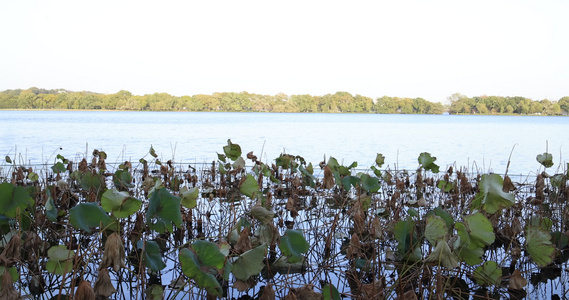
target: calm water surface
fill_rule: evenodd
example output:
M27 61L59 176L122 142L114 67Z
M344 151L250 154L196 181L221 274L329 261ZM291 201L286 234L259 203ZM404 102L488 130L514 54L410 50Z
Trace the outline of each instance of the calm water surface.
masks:
M0 155L8 155L19 163L52 163L58 153L71 159L90 157L93 149L105 150L109 162L149 158L148 151L152 145L162 160L172 159L182 163L201 163L214 161L229 139L241 145L244 154L252 151L265 162L271 162L281 153L300 155L314 164L332 156L347 165L356 160L359 169L372 165L378 152L383 154L390 168L413 169L418 167L417 158L421 152L429 152L438 158L437 163L442 167L454 164L484 171L504 173L510 153L515 144L509 174L527 174L538 171L540 165L535 160L536 155L545 152L547 143L555 163L552 174L559 165L563 168L569 156L569 117L552 117L416 115L334 114L218 113L166 112L34 111L0 111Z

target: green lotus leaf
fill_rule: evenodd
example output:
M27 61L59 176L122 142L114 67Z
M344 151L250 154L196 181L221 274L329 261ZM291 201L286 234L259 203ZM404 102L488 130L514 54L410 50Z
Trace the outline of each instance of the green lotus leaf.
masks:
M563 233L559 231L557 231L552 233L552 242L556 247L558 249L564 249L569 243L569 238Z
M340 300L342 299L338 291L334 285L332 284L327 284L323 287L322 291L323 299L326 300Z
M340 165L337 160L333 157L330 157L327 163L327 166L330 167L331 171L335 172L339 172L340 166Z
M447 193L451 191L452 190L454 186L453 182L448 182L444 180L440 180L437 185L438 188Z
M224 268L226 258L215 244L208 241L198 240L191 244L191 249L185 248L180 251L179 258L182 268L184 274L195 281L198 287L206 289L211 294L217 296L221 296L223 292L221 286L214 275L219 274Z
M259 192L259 187L257 181L251 174L247 174L245 181L243 182L239 188L241 193L249 197L250 198L254 198L255 194Z
M199 195L199 187L195 187L188 190L186 190L182 191L181 196L181 205L189 209L195 208L197 205L197 199Z
M294 160L294 156L287 154L280 154L278 158L275 159L275 163L277 167L278 166L282 167L282 169L288 169L295 166L292 165L295 163Z
M529 218L529 220L525 223L529 226L532 226L539 227L548 232L552 230L553 222L550 218L541 216L534 215Z
M305 168L301 165L299 166L299 170L302 175L303 183L305 186L309 186L313 188L315 187L316 183L316 178L312 175L313 171L313 168L311 163L308 167L311 169Z
M101 201L101 205L103 209L107 212L112 212L115 217L119 218L123 218L127 217L131 215L140 209L142 205L141 201L135 198L131 197L129 193L125 191L119 191L116 189L109 189L102 194Z
M483 285L485 286L490 285L494 285L499 286L501 281L502 274L502 270L495 261L487 261L482 265L475 269L473 273L473 277L479 285Z
M453 269L458 267L458 260L457 256L453 253L445 240L439 240L433 250L425 260L426 263L432 263L443 266L448 269Z
M454 219L452 215L444 209L439 206L434 209L427 212L426 217L433 215L439 216L440 217L445 221L446 225L449 229L454 227Z
M229 240L232 245L236 244L242 231L245 227L247 227L251 228L251 223L246 219L242 217L237 221L237 222L232 229L229 234Z
M7 182L3 182L5 183L0 184L0 212L6 216L12 218L14 218L19 215L18 213L23 211L29 205L33 205L34 201L30 196L29 192L25 188L20 186L16 186Z
M160 300L164 299L164 289L162 285L154 284L149 287L145 290L146 298L148 300Z
M415 223L409 216L406 221L400 221L395 225L394 230L394 236L398 243L397 248L398 252L401 256L414 259L419 258L416 256L418 247L420 252L419 241L415 227Z
M479 193L475 196L474 203L474 207L482 206L485 211L492 214L499 210L510 207L516 202L513 194L504 192L503 189L503 180L501 176L497 174L483 174L479 184Z
M38 174L34 172L30 172L29 174L28 172L27 178L32 181L35 182L37 182L39 180L39 176Z
M75 252L67 249L66 245L59 245L53 246L48 250L48 257L49 259L46 263L46 267L47 271L53 274L58 275L62 275L69 272L73 269L73 259L75 255Z
M355 176L344 176L341 180L342 183L345 190L348 191L350 190L352 186L356 189L360 182L360 178L359 178Z
M425 238L433 245L437 245L438 242L443 241L448 233L448 228L444 220L438 216L432 215L427 217L425 229Z
M362 187L367 191L373 193L377 192L381 187L378 178L369 176L370 175L364 174L361 177Z
M374 175L375 175L379 178L383 177L382 176L381 170L375 167L376 166L372 166L369 168L373 171Z
M480 212L464 217L464 222L455 224L459 237L460 235L462 245L467 247L470 249L482 248L493 243L495 239L495 234L494 234L492 225L488 219Z
M553 161L553 157L552 154L548 153L544 153L536 156L536 160L546 168L552 167L554 165Z
M302 253L307 253L310 247L308 243L304 237L302 231L298 230L287 230L284 236L281 237L279 244L279 248L284 255L288 257L288 263L294 263L300 261L302 258Z
M118 169L113 175L113 183L117 189L121 191L125 191L135 186L132 183L132 176L130 172L126 169Z
M314 173L314 169L312 163L308 163L310 164L304 169L311 175L315 174Z
M104 187L105 183L104 179L99 175L88 172L80 175L80 184L82 188L86 191L88 190L97 191Z
M380 153L378 153L376 157L375 162L377 166L377 167L381 168L382 166L385 162L385 156Z
M264 207L260 205L254 205L252 209L251 210L251 214L254 218L258 220L263 224L268 224L272 221L275 214L273 211L268 210Z
M20 276L18 269L16 267L12 266L13 267L8 268L8 271L12 280L13 283L19 280ZM6 270L6 267L4 266L0 266L0 278L2 277Z
M241 148L238 144L233 144L229 138L228 141L228 145L223 147L224 152L227 157L234 161L239 157L240 157L242 153Z
M222 269L226 259L225 255L222 254L218 246L211 242L202 240L198 240L191 244L191 248L200 260L202 264L209 267L214 268L218 271Z
M462 247L458 252L458 254L462 261L466 262L469 265L474 266L479 264L483 261L482 259L482 255L484 255L484 250L485 249L481 248L470 249L466 247Z
M51 168L54 173L63 173L67 170L66 169L65 165L61 162L56 162Z
M262 224L256 232L258 236L260 242L269 245L273 244L278 238L279 237L278 230L272 225L271 224L267 225Z
M239 256L232 264L232 272L237 279L244 281L248 280L252 276L258 275L265 266L265 262L264 261L266 256L267 244L262 244L262 245L247 251Z
M439 166L434 163L436 161L436 157L432 157L430 153L424 152L419 155L418 160L418 161L422 168L426 170L430 170L434 173L438 173L439 171Z
M173 232L173 223L178 227L182 224L181 209L181 201L179 197L172 195L164 186L160 186L154 189L150 198L146 218L147 222L150 226L150 228L160 233L163 233L167 231Z
M160 252L160 248L157 242L153 241L143 241L141 240L137 242L137 249L142 250L142 254L144 265L152 270L152 271L157 272L167 267L163 260Z
M149 152L151 156L153 156L155 159L157 156L157 155L152 145L151 146Z
M528 226L525 231L526 241L526 248L534 262L540 267L545 267L551 263L555 256L555 246L551 242L551 237L550 233L546 231L542 228L538 226Z
M72 225L76 228L81 229L87 232L87 233L91 233L93 229L101 227L102 229L112 223L112 220L103 209L95 203L91 202L89 203L81 203L74 207L69 210L69 220Z
M235 169L244 168L246 164L245 160L240 156L239 156L232 165L233 169Z

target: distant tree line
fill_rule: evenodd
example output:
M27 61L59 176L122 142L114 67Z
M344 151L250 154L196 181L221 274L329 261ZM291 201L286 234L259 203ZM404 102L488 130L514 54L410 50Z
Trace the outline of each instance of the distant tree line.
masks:
M470 98L466 96L457 93L450 96L449 99L451 104L448 108L449 113L454 114L517 114L526 115L530 114L535 115L567 115L569 111L569 96L563 97L557 101L551 101L546 99L538 101L533 101L530 99L522 97L484 96Z
M107 110L156 111L215 111L238 112L305 112L405 114L441 114L446 111L453 114L540 114L555 115L566 114L569 109L569 97L565 97L554 103L548 100L536 101L521 97L505 97L489 96L469 98L456 93L450 97L451 103L449 107L437 102L431 102L421 98L403 98L386 96L375 99L359 95L354 96L347 92L338 92L321 96L314 96L306 94L289 96L284 94L264 95L245 92L229 92L176 97L166 93L145 94L141 96L122 90L113 94L102 94L90 92L76 92L59 89L47 90L33 87L25 90L19 89L0 91L0 109L62 109Z

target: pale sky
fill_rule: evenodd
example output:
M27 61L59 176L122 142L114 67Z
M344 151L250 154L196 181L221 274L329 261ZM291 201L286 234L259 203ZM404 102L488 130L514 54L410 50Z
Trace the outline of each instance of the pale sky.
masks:
M202 0L198 1L62 1L0 0L0 90L33 87L111 93L126 90L138 95L165 91L176 96L240 91L274 95L278 93L321 95L343 91L375 98L383 96L422 97L431 101L445 101L447 97L456 92L472 97L481 95L522 96L537 100L545 99L556 100L569 94L569 0L537 0L515 1L488 0L474 1L448 0L370 1L313 1L305 0L269 1Z

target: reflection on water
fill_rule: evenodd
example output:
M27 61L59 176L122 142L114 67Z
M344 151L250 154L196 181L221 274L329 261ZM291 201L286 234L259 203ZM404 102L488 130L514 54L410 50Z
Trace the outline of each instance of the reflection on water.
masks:
M145 156L151 144L163 160L171 159L184 163L212 162L229 139L241 145L244 152L254 151L264 162L270 162L282 152L302 156L315 164L332 155L345 164L357 161L361 169L373 164L376 154L383 153L390 168L417 169L417 157L422 152L429 152L438 158L437 163L443 167L455 163L460 166L501 173L505 171L510 153L515 145L511 159L510 174L525 174L538 171L539 165L534 158L547 150L554 155L555 168L569 156L569 123L567 117L465 116L430 115L323 114L227 113L155 112L17 111L0 111L0 154L16 158L18 162L35 163L52 162L58 153L70 158L89 156L94 148L106 151L111 161L136 160Z

